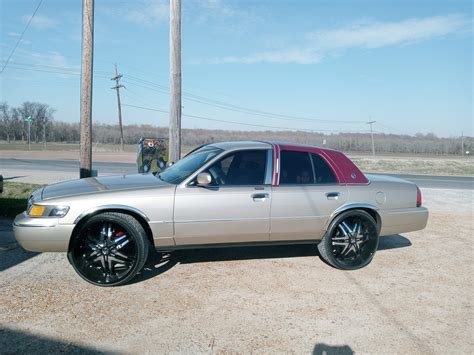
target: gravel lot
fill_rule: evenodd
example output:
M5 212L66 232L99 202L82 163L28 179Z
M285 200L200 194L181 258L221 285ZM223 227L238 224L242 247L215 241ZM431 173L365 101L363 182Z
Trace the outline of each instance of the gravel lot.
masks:
M7 220L0 221L0 353L33 351L53 352L183 352L187 353L252 352L338 353L349 354L353 352L390 353L474 353L473 312L473 190L423 189L425 202L431 213L427 230L383 238L373 263L364 269L350 272L338 271L323 263L317 256L316 248L311 246L246 248L178 252L162 263L156 258L132 285L109 289L91 286L77 276L69 265L64 254L40 254L26 253L12 243Z

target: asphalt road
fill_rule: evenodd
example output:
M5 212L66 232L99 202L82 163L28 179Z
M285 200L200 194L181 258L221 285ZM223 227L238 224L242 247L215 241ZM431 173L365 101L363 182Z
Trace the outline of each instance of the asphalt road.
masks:
M79 168L79 164L77 160L47 160L25 159L0 158L0 174L5 174L5 171L13 170L16 172L23 170L49 172L53 173L56 172L76 174ZM384 174L415 182L419 187L426 188L463 189L474 189L474 177L468 177L435 176L421 175ZM99 176L105 174L133 174L138 172L135 163L123 163L101 162L95 162L92 168L98 170Z

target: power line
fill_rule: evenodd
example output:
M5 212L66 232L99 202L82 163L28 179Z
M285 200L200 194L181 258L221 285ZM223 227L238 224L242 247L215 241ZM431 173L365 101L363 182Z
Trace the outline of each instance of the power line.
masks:
M13 49L7 59L4 65L0 71L1 75L7 66L10 60L17 48L23 38L24 35L27 29L29 28L30 24L35 16L41 5L43 1L44 0L40 0L37 6L32 15L28 21L25 27L17 41Z
M314 122L334 123L341 124L355 124L366 123L362 121L332 120L289 115L274 113L232 104L222 101L211 99L185 91L182 91L186 100L208 105L215 107L232 111L239 112L262 117L272 118L284 120ZM162 93L169 94L168 88L166 86L158 84L136 77L126 74L125 77L139 83L129 83L144 88Z
M29 67L24 67L18 66L20 63L10 62L9 69L10 69L41 72L57 74L69 75L80 76L81 73L72 68L65 68L57 66L36 65L30 64L20 64L23 66L31 66ZM94 70L94 77L103 78L108 78L110 77L100 73L103 71L98 72ZM41 67L50 68L57 69L55 70L49 69L45 69L37 68L37 66Z
M57 66L53 65L48 65L36 63L28 63L13 61L12 61L8 64L12 65L19 66L24 67L22 66L33 68L41 68L54 69L64 71L68 71L76 73L80 73L80 68L78 67ZM94 70L94 74L108 75L107 76L107 78L110 74L110 72L101 70ZM4 60L0 60L0 62L7 62Z
M239 125L254 127L285 130L288 131L302 131L315 133L320 132L344 132L340 130L331 130L321 129L316 130L295 128L291 128L279 126L274 126L257 124L253 124L235 121L216 119L208 117L189 114L184 114L183 112L182 116L215 122L228 123ZM122 103L122 106L126 106L145 110L158 112L165 113L169 114L169 111L154 108Z

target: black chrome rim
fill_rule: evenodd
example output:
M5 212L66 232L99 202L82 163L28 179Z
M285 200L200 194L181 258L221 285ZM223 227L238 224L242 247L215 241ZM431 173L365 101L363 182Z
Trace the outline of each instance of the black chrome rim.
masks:
M357 267L366 264L373 256L376 250L378 241L376 228L368 219L360 216L352 216L345 219L338 224L331 238L333 254L337 261L343 266L351 268Z
M136 244L130 233L117 223L111 222L97 222L86 227L77 238L73 250L73 260L76 267L81 274L87 279L93 282L103 284L109 284L117 282L129 275L136 263L137 257L137 251Z

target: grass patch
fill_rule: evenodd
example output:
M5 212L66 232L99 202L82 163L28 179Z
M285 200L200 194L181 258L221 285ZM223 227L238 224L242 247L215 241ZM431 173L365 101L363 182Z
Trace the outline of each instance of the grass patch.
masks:
M27 200L32 191L33 191L43 186L42 185L25 183L11 182L6 181L4 184L3 192L0 196L0 216L5 217L13 217L18 214L26 210L27 204Z

